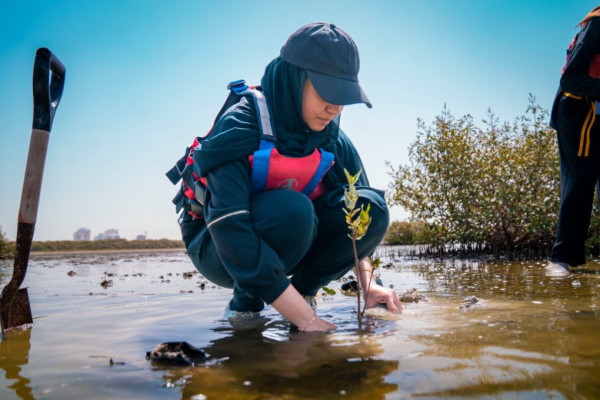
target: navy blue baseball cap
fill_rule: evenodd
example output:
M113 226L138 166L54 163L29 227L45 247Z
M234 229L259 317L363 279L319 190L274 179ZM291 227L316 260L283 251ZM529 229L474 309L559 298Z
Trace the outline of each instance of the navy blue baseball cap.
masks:
M311 23L302 27L291 35L281 49L280 57L286 62L306 70L308 76L319 95L327 102L337 105L347 105L359 103L365 103L370 109L372 105L359 84L358 75L360 65L358 49L351 37L344 31L335 25L328 23Z

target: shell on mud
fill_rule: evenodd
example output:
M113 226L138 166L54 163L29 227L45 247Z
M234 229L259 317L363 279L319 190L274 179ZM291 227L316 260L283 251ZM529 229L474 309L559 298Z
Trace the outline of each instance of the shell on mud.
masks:
M168 342L159 344L151 351L146 353L146 359L158 363L185 366L194 365L205 362L207 358L206 353L184 341L185 342Z
M428 298L422 294L418 292L419 291L415 288L405 291L400 297L400 301L406 303L411 303L428 302Z
M476 304L480 303L481 301L482 300L478 298L475 296L471 296L467 297L463 300L461 306L460 305L459 309L465 309L470 308Z

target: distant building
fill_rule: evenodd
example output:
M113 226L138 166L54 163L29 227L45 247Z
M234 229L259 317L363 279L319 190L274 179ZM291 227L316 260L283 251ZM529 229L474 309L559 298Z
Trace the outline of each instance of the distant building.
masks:
M91 236L91 232L89 229L83 228L79 228L73 235L73 240L76 241L89 241Z
M120 239L118 229L107 229L105 232L107 239Z
M120 239L119 234L117 229L108 229L104 232L100 233L94 237L94 240L101 240L116 239Z
M98 235L94 236L94 240L106 240L107 238L106 234L104 232L100 232Z
M146 235L144 234L140 234L136 236L136 240L146 240Z

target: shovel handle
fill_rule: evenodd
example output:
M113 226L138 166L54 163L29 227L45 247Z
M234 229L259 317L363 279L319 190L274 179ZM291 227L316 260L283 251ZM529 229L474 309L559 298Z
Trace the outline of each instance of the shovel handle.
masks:
M32 128L50 132L55 112L61 99L64 86L65 76L65 67L61 62L51 51L46 48L39 48L35 56L33 78L33 89L34 107Z
M32 130L18 218L19 223L35 224L37 216L38 207L45 161L50 131L56 110L60 101L64 87L65 75L65 68L58 58L47 48L41 48L36 51L33 74L33 99L34 106Z
M33 81L33 90L34 106L32 130L19 211L14 265L12 278L3 289L0 298L0 319L2 323L2 331L17 325L31 322L31 310L26 289L18 290L24 280L32 243L39 202L44 167L49 137L54 116L62 95L64 86L65 68L58 58L45 48L39 48L36 53L34 62Z
M50 131L55 112L61 98L64 85L65 68L58 58L45 48L39 48L36 53L33 74L33 86L34 108L33 126L28 153L18 218L15 258L13 277L5 289L15 291L24 280L36 222L44 168Z

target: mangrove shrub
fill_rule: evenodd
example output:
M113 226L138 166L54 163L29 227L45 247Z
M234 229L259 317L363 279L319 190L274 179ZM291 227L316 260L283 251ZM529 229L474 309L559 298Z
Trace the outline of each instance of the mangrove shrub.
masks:
M14 244L8 241L0 226L0 259L9 259L14 257Z
M426 234L427 226L423 222L407 221L393 221L389 226L383 240L384 244L391 245L409 245L426 244L427 242Z
M391 177L389 200L392 205L399 205L409 212L412 220L426 224L426 240L439 250L454 246L463 249L479 249L499 255L513 255L525 253L529 255L546 256L554 241L560 200L560 178L556 134L547 124L548 113L537 105L531 95L526 113L511 122L502 123L489 111L481 126L476 126L470 114L456 119L446 107L430 126L419 120L416 140L409 146L409 164L395 167L388 163L388 172Z

